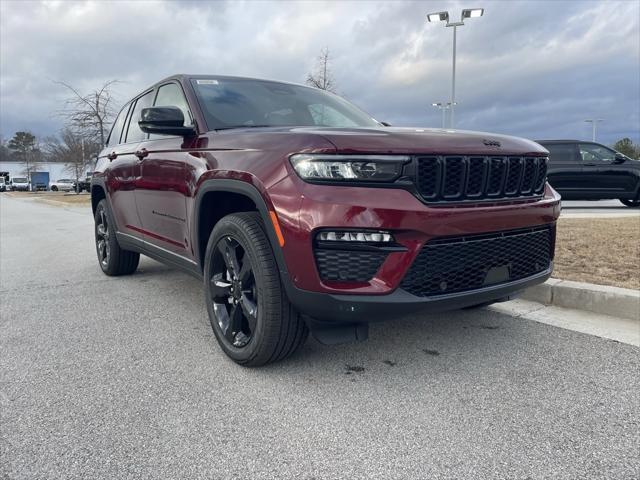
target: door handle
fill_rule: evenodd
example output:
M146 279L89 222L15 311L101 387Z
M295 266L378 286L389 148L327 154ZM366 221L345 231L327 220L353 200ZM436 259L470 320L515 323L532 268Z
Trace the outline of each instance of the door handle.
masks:
M147 157L149 153L147 149L145 148L143 148L135 152L135 156L139 158L141 160L146 157Z
M107 158L111 161L112 161L118 157L117 153L115 151L108 154L107 153Z
M583 166L596 166L596 164L594 163L587 163L583 164Z

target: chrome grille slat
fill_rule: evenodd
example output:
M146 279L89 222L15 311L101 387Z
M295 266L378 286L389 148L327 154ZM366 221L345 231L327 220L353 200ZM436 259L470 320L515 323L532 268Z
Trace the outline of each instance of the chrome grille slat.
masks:
M462 201L493 200L521 198L535 198L542 195L546 179L547 159L539 157L511 156L416 156L415 179L418 193L426 203L453 203Z

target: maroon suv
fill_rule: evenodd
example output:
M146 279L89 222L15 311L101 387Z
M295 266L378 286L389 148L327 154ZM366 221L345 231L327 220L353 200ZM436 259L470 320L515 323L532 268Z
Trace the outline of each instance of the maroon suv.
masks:
M118 115L91 181L97 253L101 269L108 275L131 274L136 270L141 253L203 279L209 319L223 351L237 363L254 366L282 359L302 346L309 331L323 343L367 338L367 322L423 310L431 312L477 306L507 299L524 288L545 281L552 272L556 220L560 211L560 198L546 183L547 151L535 142L506 136L436 129L396 128L385 126L341 98L321 90L298 85L238 77L177 75L155 84L127 103Z

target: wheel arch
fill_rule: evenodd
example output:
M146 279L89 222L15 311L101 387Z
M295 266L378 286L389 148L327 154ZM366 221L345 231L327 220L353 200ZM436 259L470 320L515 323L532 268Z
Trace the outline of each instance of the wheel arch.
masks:
M288 281L288 272L281 247L270 214L275 210L269 199L264 197L257 187L245 181L230 179L211 179L205 181L200 185L195 198L194 220L192 227L196 261L201 272L203 271L206 247L211 232L217 221L226 215L246 211L257 211L262 218L267 236L271 245L281 278L286 285ZM221 205L216 200L223 200Z
M106 194L106 190L103 183L96 182L91 182L91 202L92 210L93 214L95 214L98 203L103 199L107 198Z

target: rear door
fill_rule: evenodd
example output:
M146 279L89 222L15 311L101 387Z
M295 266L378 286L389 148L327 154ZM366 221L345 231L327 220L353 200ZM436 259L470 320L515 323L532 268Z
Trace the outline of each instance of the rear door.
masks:
M635 191L636 181L635 176L624 163L616 163L616 152L609 148L599 144L589 142L579 143L579 151L582 162L585 188L603 197L616 198L616 195L622 193L631 193Z
M132 118L139 118L141 109L152 105L154 91L149 91L130 103L128 114L122 124L122 131L118 142L111 138L114 132L110 134L108 156L111 162L107 181L110 192L112 205L117 225L119 231L142 239L142 223L138 215L135 192L136 184L140 176L141 167L139 159L135 154L141 141L146 139L146 135L139 129L137 120L133 122ZM120 120L120 115L114 124L118 127Z
M189 222L186 211L186 197L190 192L186 177L185 157L188 153L182 136L154 135L137 147L145 155L141 160L141 177L136 186L136 199L146 241L158 247L188 258L193 258L192 249L189 243ZM182 88L178 83L170 82L159 87L154 106L175 106L182 110L187 125L192 124L192 117Z
M568 142L566 143L543 143L543 145L550 153L549 157L548 180L552 187L558 191L564 198L569 198L574 195L583 190L584 186L582 163L575 143Z

